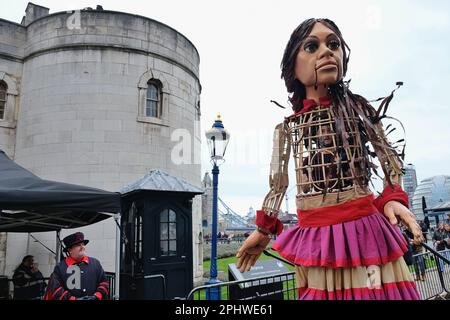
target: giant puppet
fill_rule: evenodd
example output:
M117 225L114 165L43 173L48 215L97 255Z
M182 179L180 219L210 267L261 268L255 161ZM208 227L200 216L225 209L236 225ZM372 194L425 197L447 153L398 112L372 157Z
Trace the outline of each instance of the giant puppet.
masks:
M275 128L273 152L269 179L270 189L256 218L257 229L249 236L237 253L239 267L241 271L249 270L269 243L272 235L280 235L271 247L295 265L299 299L420 299L419 295L403 257L407 249L406 242L398 227L399 223L407 226L414 236L413 240L417 245L423 241L422 234L413 214L408 210L408 197L401 187L402 157L387 139L381 121L386 115L386 110L394 92L381 102L380 108L376 109L362 96L352 93L344 79L349 59L349 49L335 23L328 19L309 19L300 24L293 32L286 47L281 65L282 73L294 112ZM295 168L298 225L282 232L283 226L277 217L281 203L288 186L288 163L292 155ZM376 157L379 161L379 165L384 174L384 191L375 197L368 186L373 172L377 173L377 165L372 161Z

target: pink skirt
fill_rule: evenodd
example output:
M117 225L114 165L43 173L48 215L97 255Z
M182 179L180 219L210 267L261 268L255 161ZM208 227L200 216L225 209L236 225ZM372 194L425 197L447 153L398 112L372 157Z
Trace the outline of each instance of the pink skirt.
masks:
M407 250L406 241L398 228L394 226L380 213L376 211L372 214L353 220L327 226L313 227L303 227L298 225L284 231L272 246L283 257L297 266L296 271L299 299L350 299L377 300L381 299L396 300L416 300L420 298L412 277L402 257Z

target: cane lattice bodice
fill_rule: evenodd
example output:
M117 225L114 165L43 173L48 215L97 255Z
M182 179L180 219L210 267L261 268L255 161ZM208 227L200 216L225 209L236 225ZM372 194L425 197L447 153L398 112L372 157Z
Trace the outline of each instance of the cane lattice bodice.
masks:
M347 130L347 143L343 143L336 130L335 117L331 108L322 106L318 106L312 110L289 117L286 121L287 137L290 141L292 153L295 165L297 192L297 204L299 208L307 208L330 204L355 198L369 193L368 186L367 154L359 130L359 117L351 112L344 117L344 123ZM354 170L350 167L350 162L354 163ZM363 183L357 184L356 178Z
M376 144L378 161L387 168L386 172L389 176L390 181L395 184L401 184L402 165L397 155L385 137L381 122L366 124L352 108L342 109L334 107L329 103L306 108L291 116L286 118L284 122L276 126L274 136L274 143L269 180L270 190L264 199L262 207L266 214L273 215L278 215L280 207L289 184L288 165L292 155L295 165L295 173L297 191L296 198L296 205L298 209L305 210L333 205L356 199L370 194L369 183L372 170L376 167L370 158L369 153L367 135L363 134L369 125L374 128L380 142Z

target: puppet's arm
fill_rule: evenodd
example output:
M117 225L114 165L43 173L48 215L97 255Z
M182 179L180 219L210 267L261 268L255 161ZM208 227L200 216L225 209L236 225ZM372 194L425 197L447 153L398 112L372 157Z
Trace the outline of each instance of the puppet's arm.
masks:
M287 130L286 124L283 123L276 126L274 134L274 142L269 181L270 190L263 202L262 210L257 211L256 221L257 229L246 239L236 255L238 259L237 266L241 272L248 271L255 263L271 239L270 234L280 234L283 229L283 225L277 218L280 207L288 185L288 164L290 153L291 142Z
M380 212L384 213L383 209L387 202L394 200L408 207L408 196L402 189L401 183L402 171L402 164L399 157L388 141L384 133L381 122L380 122L375 125L380 139L380 145L374 145L378 159L383 167L387 168L383 182L384 189L381 195L380 195L375 199L374 204ZM389 176L391 184L389 184L389 181L386 175Z
M279 234L283 229L283 225L277 218L281 204L289 184L288 173L288 164L290 156L290 152L291 144L290 137L287 131L287 126L284 122L276 126L274 134L273 149L271 163L270 167L269 184L270 189L263 202L262 209L257 211L256 224L259 230L267 234Z
M419 244L424 240L422 234L420 226L419 226L413 213L408 210L409 205L408 196L403 190L401 180L403 174L402 169L402 163L397 153L393 150L384 133L381 122L377 124L381 140L384 146L379 146L381 151L378 154L378 158L380 162L386 164L386 166L392 186L389 183L388 179L384 177L384 189L381 195L380 195L375 199L374 204L380 212L384 214L389 219L392 224L396 225L398 222L397 216L402 223L403 223L410 229L414 236L414 243Z
M393 149L386 136L383 129L381 122L379 122L376 126L378 130L381 140L384 146L380 146L381 153L378 157L380 163L385 163L388 170L389 176L391 181L393 185L398 185L401 189L402 183L402 178L401 180L403 174L402 169L403 165L398 155ZM384 179L384 187L388 186L388 181L386 177Z

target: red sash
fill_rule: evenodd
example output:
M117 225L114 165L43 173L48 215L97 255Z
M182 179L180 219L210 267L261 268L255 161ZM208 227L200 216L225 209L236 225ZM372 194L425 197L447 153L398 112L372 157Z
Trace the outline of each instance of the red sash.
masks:
M297 209L298 220L298 224L303 227L319 227L328 226L358 219L379 212L373 203L374 199L373 193L355 200L351 200L340 204L317 208L315 209L303 210Z

